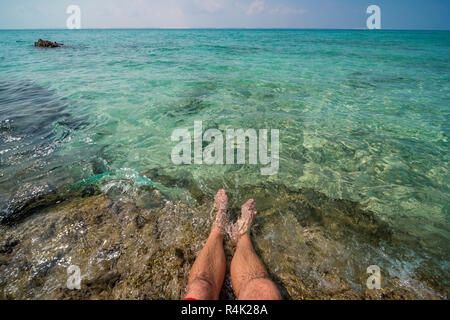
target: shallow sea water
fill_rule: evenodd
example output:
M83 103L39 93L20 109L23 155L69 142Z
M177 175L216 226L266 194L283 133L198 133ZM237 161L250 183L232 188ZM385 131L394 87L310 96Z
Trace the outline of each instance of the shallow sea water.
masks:
M193 206L210 201L217 189L225 187L230 196L233 218L246 198L255 197L261 213L254 239L266 250L260 253L273 274L286 263L295 277L325 288L331 284L322 281L319 270L325 265L354 286L364 287L365 267L377 263L385 274L405 282L424 281L444 295L448 294L450 240L449 207L450 59L450 32L400 31L216 30L97 30L61 31L34 30L30 31L0 31L0 211L5 221L21 213L23 203L72 186L94 184L115 200L147 205L139 199L139 187L154 186L170 201L182 201ZM173 165L170 156L175 143L169 138L175 128L193 129L194 121L202 120L204 128L231 129L280 129L280 167L277 175L261 176L259 165ZM320 227L318 243L337 244L317 256L301 259L308 251L308 233ZM32 47L39 38L62 42L66 47L49 50ZM335 200L352 201L348 203L332 205ZM362 212L370 212L370 218L361 217Z

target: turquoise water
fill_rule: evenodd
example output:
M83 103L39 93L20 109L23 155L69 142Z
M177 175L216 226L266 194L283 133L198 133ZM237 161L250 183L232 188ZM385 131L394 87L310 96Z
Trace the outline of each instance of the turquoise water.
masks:
M114 186L121 186L126 194L133 186L156 183L169 198L193 201L187 185L167 185L151 176L151 172L177 179L187 179L206 195L211 195L224 186L237 202L252 195L240 186L264 186L276 195L283 193L281 186L299 189L311 188L331 198L353 200L373 212L396 232L418 240L413 250L419 262L432 258L439 266L434 271L447 282L450 241L449 145L450 123L450 32L401 31L191 30L103 30L57 31L36 30L32 31L0 31L0 208L4 217L12 213L16 204L22 200L88 179L100 180L105 191ZM169 157L175 144L170 138L175 128L192 128L196 120L202 120L204 128L249 128L280 129L280 167L277 175L261 176L259 165L207 165L175 166ZM31 45L39 38L62 42L66 47L51 50L36 48Z

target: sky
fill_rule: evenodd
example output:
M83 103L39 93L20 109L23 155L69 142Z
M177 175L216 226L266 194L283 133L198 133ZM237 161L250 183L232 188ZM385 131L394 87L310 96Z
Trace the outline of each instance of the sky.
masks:
M378 5L381 10L381 28L386 29L431 29L450 30L450 0L283 0L68 0L0 0L0 29L65 29L68 16L66 10L69 5L78 5L81 10L81 25L82 29L93 28L334 28L345 29L366 28L366 21L369 16L366 12L368 5Z

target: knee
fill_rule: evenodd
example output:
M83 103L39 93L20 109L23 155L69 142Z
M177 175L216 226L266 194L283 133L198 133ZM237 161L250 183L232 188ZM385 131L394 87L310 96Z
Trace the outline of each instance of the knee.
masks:
M257 278L251 280L244 285L241 289L239 293L238 300L281 300L281 295L278 289L274 283L268 278Z

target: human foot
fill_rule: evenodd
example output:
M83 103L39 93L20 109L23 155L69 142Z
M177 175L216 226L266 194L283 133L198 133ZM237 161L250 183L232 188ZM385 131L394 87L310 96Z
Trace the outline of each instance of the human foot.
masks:
M218 192L215 196L214 208L217 209L216 217L214 222L213 225L213 229L215 228L221 232L223 235L226 231L226 230L228 222L227 210L228 204L228 198L224 189L222 189L218 191Z
M255 202L253 199L249 199L241 208L241 216L231 228L231 239L236 244L240 237L246 234L250 233L251 228L253 221L254 216L258 213L255 207Z

